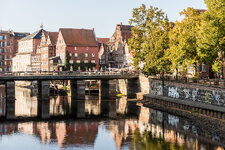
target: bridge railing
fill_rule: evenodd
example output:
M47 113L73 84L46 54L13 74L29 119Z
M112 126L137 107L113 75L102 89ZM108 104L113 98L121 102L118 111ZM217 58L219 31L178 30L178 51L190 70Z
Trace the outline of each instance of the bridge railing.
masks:
M64 75L69 76L91 76L108 75L116 75L133 76L138 74L138 73L134 71L130 72L129 71L127 72L109 72L93 71L88 72L72 71L52 71L50 72L44 71L40 72L10 72L0 73L0 76L35 76L33 75L38 76L60 76Z

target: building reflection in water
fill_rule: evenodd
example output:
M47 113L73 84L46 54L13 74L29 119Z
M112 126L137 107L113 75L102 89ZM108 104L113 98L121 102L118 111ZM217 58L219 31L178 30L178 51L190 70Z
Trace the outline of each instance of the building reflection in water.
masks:
M6 106L5 99L6 101L5 88L3 85L0 85L0 117L3 116L5 116L5 112L7 112L5 110Z
M16 93L15 112L16 116L23 116L30 117L41 116L41 118L47 118L50 120L40 121L0 123L0 137L7 137L7 135L14 136L14 133L20 134L24 134L35 137L34 143L44 146L48 145L48 149L51 148L55 149L55 145L59 148L69 148L92 149L97 147L95 146L102 143L105 147L114 145L116 149L189 149L202 149L209 150L214 149L221 150L224 148L216 146L216 143L225 144L220 138L208 133L208 137L203 136L204 133L200 133L199 128L189 121L170 114L141 106L137 108L136 102L128 101L125 97L114 100L102 100L97 96L86 96L86 99L81 101L75 100L68 96L54 96L49 98L49 101L39 101L34 90L16 87ZM0 87L1 109L0 114L4 115L5 109L4 92L4 87ZM50 119L59 117L67 119L59 121ZM0 138L0 150L1 146L2 138ZM15 145L15 149L19 148L19 145ZM101 136L104 136L104 143L101 138ZM110 139L113 139L110 144Z

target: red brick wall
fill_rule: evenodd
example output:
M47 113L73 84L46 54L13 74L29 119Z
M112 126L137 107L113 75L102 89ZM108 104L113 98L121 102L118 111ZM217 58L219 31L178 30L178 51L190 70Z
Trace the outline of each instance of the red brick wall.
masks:
M72 47L67 47L66 50L70 53L74 55L76 52L78 56L77 59L78 61L79 59L80 61L79 54L84 53L84 54L87 53L88 55L87 59L85 56L84 60L88 60L88 58L91 58L91 60L95 60L96 65L96 69L100 68L99 67L98 58L98 46L94 47L76 47L76 51L74 46L70 46ZM92 57L92 52L94 55L94 57Z

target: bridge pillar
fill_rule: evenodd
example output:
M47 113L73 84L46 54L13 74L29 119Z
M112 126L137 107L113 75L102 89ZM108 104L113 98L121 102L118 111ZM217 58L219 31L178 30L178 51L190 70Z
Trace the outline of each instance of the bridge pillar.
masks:
M39 81L41 80L37 81L38 93L39 100L44 99L49 99L50 93L50 81Z
M70 80L70 85L71 95L72 99L85 99L85 81L83 80Z
M100 85L102 85L98 87L100 87L99 93L100 91L100 95L102 99L108 99L115 98L117 93L116 89L116 85L117 81L115 80L107 80L103 79L102 81L101 79Z
M15 81L7 81L5 84L6 99L9 100L15 100Z
M38 107L37 105L38 109L38 117L42 119L49 119L50 117L50 100L45 98L46 99L44 99L39 100L38 98Z
M137 93L139 88L138 87L138 79L119 79L118 82L118 91L123 94L128 96L126 97L128 98L136 98L136 93Z
M5 115L6 119L15 119L15 100L6 100L6 117Z
M127 92L127 98L136 98L136 93L140 92L139 91L139 88L138 79L128 79Z
M5 84L6 101L6 119L15 119L15 81L7 81Z

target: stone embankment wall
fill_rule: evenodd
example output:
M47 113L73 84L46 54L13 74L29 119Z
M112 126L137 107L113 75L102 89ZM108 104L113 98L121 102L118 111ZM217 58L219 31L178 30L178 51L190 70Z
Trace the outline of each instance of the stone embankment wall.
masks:
M225 90L224 88L220 88L208 86L203 86L205 85L179 83L170 81L165 81L164 88L163 88L161 80L151 79L149 79L150 89L150 94L164 96L176 99L179 99L193 101L201 103L210 104L212 105L225 106Z

